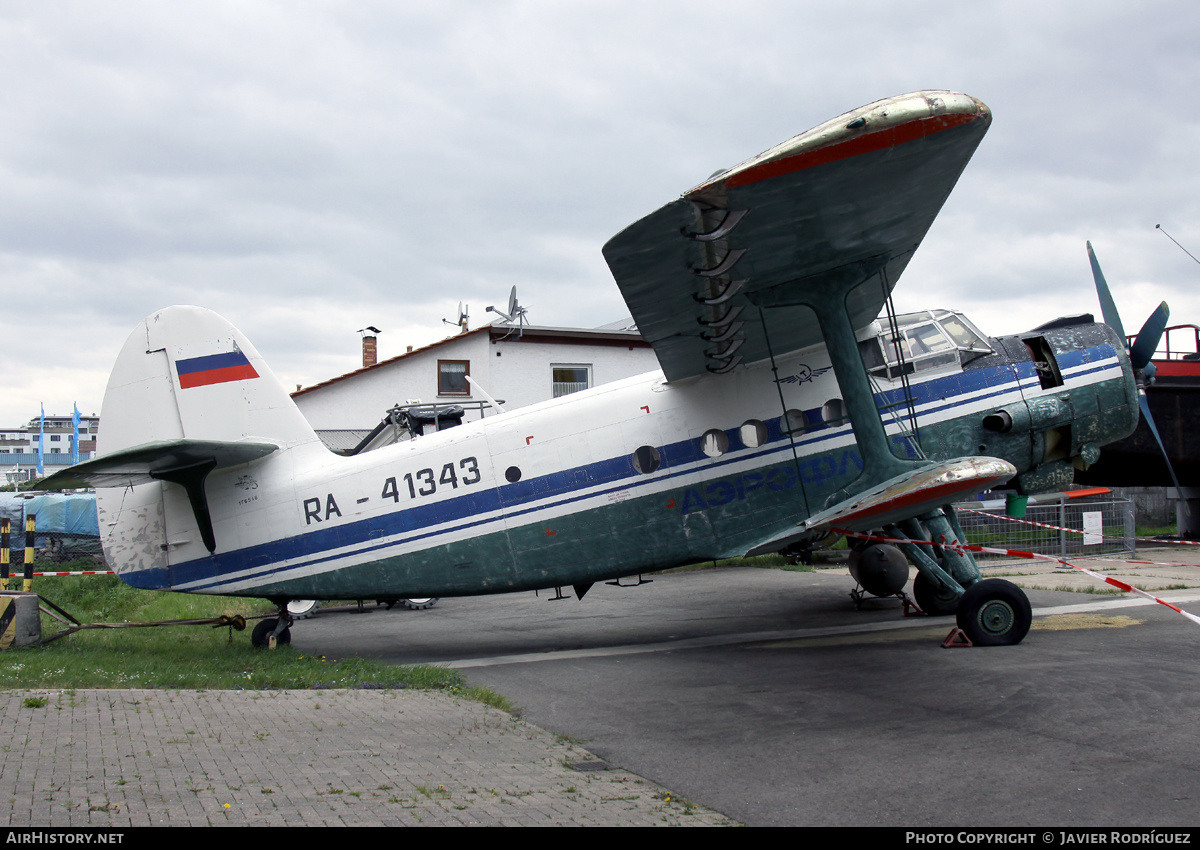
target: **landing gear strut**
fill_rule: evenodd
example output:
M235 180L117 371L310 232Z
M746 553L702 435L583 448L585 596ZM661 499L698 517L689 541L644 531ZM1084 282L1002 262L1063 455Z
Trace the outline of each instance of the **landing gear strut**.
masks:
M890 537L904 541L897 544L911 562L917 567L919 574L913 584L912 593L921 609L931 615L956 615L958 626L975 646L1015 645L1021 642L1029 631L1032 619L1031 605L1025 593L1013 583L999 579L983 579L973 556L955 545L967 542L951 505L889 527L884 532ZM934 541L937 546L915 541Z

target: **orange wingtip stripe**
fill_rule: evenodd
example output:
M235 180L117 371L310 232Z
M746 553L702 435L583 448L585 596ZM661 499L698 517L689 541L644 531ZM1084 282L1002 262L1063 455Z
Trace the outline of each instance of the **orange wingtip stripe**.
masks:
M749 184L864 154L893 147L949 129L970 123L986 113L954 113L915 120L888 129L866 134L810 151L770 161L730 176L726 181L726 186L730 188Z

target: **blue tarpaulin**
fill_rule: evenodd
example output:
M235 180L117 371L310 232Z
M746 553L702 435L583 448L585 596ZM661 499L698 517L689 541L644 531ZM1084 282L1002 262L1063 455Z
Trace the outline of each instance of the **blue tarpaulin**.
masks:
M43 494L26 500L24 508L25 515L36 514L36 531L50 533L56 532L99 537L95 494Z
M47 493L34 495L11 493L0 493L0 518L8 518L10 522L11 563L16 564L22 562L25 543L25 519L32 514L36 517L36 533L34 544L39 556L58 561L66 560L83 555L100 555L99 534L95 493L67 494Z

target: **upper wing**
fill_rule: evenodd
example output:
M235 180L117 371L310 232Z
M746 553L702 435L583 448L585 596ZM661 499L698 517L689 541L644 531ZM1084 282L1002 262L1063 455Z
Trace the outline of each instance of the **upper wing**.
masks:
M813 313L804 305L808 290L833 286L844 293L855 329L873 321L990 124L990 110L975 98L951 92L931 91L900 96L865 106L798 136L712 178L610 239L603 252L641 333L652 345L668 380L730 370L740 362L752 362L819 342L822 338ZM772 308L767 328L761 320L763 308Z

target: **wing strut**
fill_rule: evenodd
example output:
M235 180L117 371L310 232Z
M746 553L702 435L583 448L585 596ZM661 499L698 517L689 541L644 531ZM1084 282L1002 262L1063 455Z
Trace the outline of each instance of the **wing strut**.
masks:
M845 302L848 291L835 274L821 279L805 281L805 285L791 288L792 304L808 306L815 312L848 413L864 466L863 472L855 487L872 486L926 465L927 461L902 460L891 452L883 424L866 371L859 354L857 340Z
M811 514L812 510L809 504L807 490L804 484L804 476L801 468L796 441L796 435L804 430L798 431L793 430L788 418L786 402L784 398L778 370L770 340L766 318L763 308L759 307L759 320L762 326L764 339L770 360L772 373L780 404L781 414L780 422L788 437L798 481L800 486L804 510L806 514Z
M887 295L885 302L889 333L892 346L896 353L906 408L912 428L912 437L917 451L921 453L919 428L908 370L905 369L905 361L904 348L896 319L894 303L886 277L886 270L881 270L881 282ZM896 417L897 423L900 417Z

